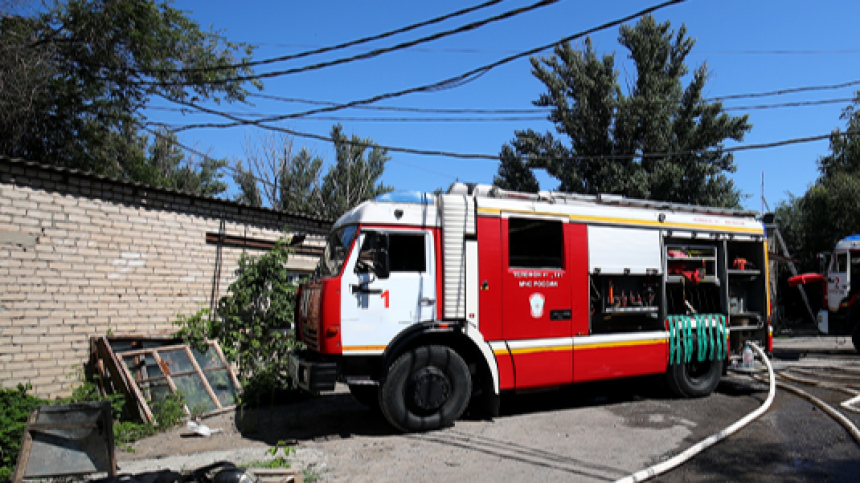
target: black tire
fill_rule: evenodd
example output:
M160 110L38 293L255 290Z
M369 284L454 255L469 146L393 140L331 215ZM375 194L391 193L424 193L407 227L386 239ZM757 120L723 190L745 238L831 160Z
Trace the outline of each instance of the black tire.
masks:
M441 346L423 346L410 350L402 355L391 365L386 379L381 388L379 400L383 415L397 429L405 432L428 431L450 426L461 416L467 407L471 396L472 384L471 376L466 364L460 356L450 348Z
M358 402L367 407L374 410L379 410L379 386L375 385L348 385L351 394Z
M855 348L856 352L860 353L860 320L855 323L854 329L852 333L852 342Z
M669 387L675 395L685 398L694 398L708 396L718 385L723 372L723 360L710 361L706 360L702 362L697 361L698 356L694 352L691 362L686 364L673 364L668 367L666 374L666 380Z

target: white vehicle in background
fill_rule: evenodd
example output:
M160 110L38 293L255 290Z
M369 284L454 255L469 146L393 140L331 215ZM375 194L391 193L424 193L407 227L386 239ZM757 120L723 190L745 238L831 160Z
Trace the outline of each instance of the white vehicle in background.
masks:
M821 282L823 287L823 306L817 316L818 329L821 333L831 335L850 335L855 349L860 352L860 256L860 235L853 235L840 240L836 245L832 254L819 254L822 264L822 274L801 274L789 279L789 286Z

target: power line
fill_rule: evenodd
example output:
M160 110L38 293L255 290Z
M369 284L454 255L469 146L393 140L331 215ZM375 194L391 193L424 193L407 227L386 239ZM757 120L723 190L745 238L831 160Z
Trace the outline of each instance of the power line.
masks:
M136 121L134 122L143 130L154 136L167 141L184 150L198 156L202 159L212 161L220 161L198 150L180 142L176 139L172 138L150 128L144 123ZM456 180L457 178L448 174L428 169L427 168L398 160L390 159L388 161L403 165L432 174L446 178ZM256 181L268 186L270 188L276 188L275 185L267 180L254 176L253 173L245 172L241 174L250 175ZM222 167L234 174L239 174L240 171L228 164ZM357 145L367 147L378 147L371 144L357 143L347 140L346 143L352 145ZM328 141L332 141L330 137Z
M235 122L209 126L212 127L231 127L241 125L255 125L260 126L268 122L275 122L293 118L303 117L326 112L332 112L356 106L376 103L382 100L400 97L419 92L431 92L454 88L476 79L493 69L524 57L527 57L552 48L560 43L568 42L622 24L671 5L682 3L686 0L669 0L627 16L578 33L561 39L557 42L547 44L509 56L490 64L485 65L456 76L433 83L394 92L382 94L369 98L332 106L324 107L298 113L276 116L250 121L240 119L208 109L193 103L169 99L170 101L198 109L233 120Z
M545 109L448 109L361 105L357 106L349 106L357 109L432 113L464 113L487 114L497 113L514 114L534 113L545 112ZM839 84L805 86L765 92L737 94L704 98L703 101L719 101L737 99L776 96L801 92L839 89L856 85L860 85L860 79ZM248 97L255 97L283 102L302 103L313 105L336 106L344 105L337 102L280 96L257 93L251 93ZM840 102L845 98L821 101L822 104ZM732 107L733 110L751 109L759 107ZM774 104L773 106L785 106L792 105L796 103L787 103L783 104ZM853 101L853 99L847 99L847 101Z
M458 109L450 108L427 108L384 106L363 105L354 107L356 109L386 111L412 112L423 113L437 113L452 114L457 113L480 114L515 114L538 113L548 112L548 108L516 109L470 109L462 108ZM255 93L248 96L255 97L283 102L302 103L313 105L336 106L341 105L336 102L286 97Z
M854 49L820 50L801 50L779 49L773 50L714 50L710 51L706 50L701 50L695 53L700 54L739 55L814 55L837 54L860 54L860 50Z
M426 123L441 122L445 123L462 122L502 122L525 121L540 121L547 120L547 116L553 112L552 108L532 109L455 109L367 106L362 106L358 108L407 112L449 114L475 114L493 115L493 117L369 117L343 116L316 116L301 118L304 121L353 122L421 122ZM811 101L803 101L757 105L751 105L723 107L724 111L737 111L764 110L795 107L804 107L853 102L855 98L837 98ZM157 122L151 122L147 124L166 128L177 132L187 130L222 126L219 124L203 123L180 125ZM173 112L180 112L184 114L210 114L203 111L197 111L187 108L153 106L146 109ZM264 118L270 115L263 113L237 112L221 111L221 113L236 116L249 116ZM530 116L525 114L544 114L541 116ZM318 101L317 104L335 104Z
M707 150L686 150L669 152L610 155L597 155L551 158L529 157L530 160L576 160L589 161L612 160L622 160L669 157L725 153L748 150L760 149L811 142L830 138L833 135L851 135L860 133L860 131L848 131L803 138L796 138L769 143L755 144ZM431 150L375 144L352 143L350 144L371 147L376 147L393 152L430 156L437 156L461 159L473 159L498 160L500 156L478 153L461 153L439 150ZM285 133L297 137L329 142L334 142L330 137L271 125L262 124L257 127L272 131Z
M813 101L804 101L784 103L746 106L724 107L723 109L727 111L732 110L757 110L790 107L801 107L830 104L851 102L855 100L854 98L839 98L837 99L829 99Z
M433 41L450 36L477 29L491 23L503 20L556 3L560 0L542 0L531 5L508 11L501 14L456 28L391 46L370 51L352 56L300 67L264 73L210 80L204 82L199 80L165 81L137 81L136 84L143 85L164 87L183 86L206 84L222 84L230 82L238 82L275 77L279 77L321 69L376 57L388 53L409 48L416 45Z
M492 0L424 21L379 34L334 45L317 48L312 50L244 63L224 66L217 66L200 68L156 69L151 72L173 73L224 70L246 68L293 60L310 56L344 49L382 39L438 23L501 3L504 0Z
M820 85L792 88L774 91L746 94L739 94L715 97L711 99L721 101L731 99L753 98L774 96L790 94L801 92L817 91L826 90L831 90L860 85L860 80L855 80L853 81L831 85Z

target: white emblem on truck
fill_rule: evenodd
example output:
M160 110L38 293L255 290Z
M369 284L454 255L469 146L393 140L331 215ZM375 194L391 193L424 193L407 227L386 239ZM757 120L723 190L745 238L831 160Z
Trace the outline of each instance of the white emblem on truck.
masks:
M529 297L529 301L531 310L531 314L533 318L538 318L542 317L543 313L545 299L542 295L538 293L534 293Z

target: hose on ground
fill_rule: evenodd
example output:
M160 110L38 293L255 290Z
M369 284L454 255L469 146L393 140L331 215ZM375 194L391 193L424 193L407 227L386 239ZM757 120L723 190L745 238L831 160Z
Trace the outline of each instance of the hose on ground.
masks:
M860 430L847 418L822 400L794 386L781 382L777 382L778 387L794 393L814 403L845 427L855 440L860 444Z
M787 379L791 381L842 392L843 392L856 397L854 397L841 403L840 406L849 411L856 413L860 413L860 409L853 407L853 405L860 401L860 391L831 382L821 381L795 376L786 373L782 373L777 376L781 379Z
M709 447L730 436L766 412L773 402L776 392L776 382L773 368L763 350L754 344L750 344L767 367L769 375L769 392L765 401L761 406L730 426L698 443L672 458L668 460L639 471L616 481L616 483L628 483L644 481L666 472L684 463Z

